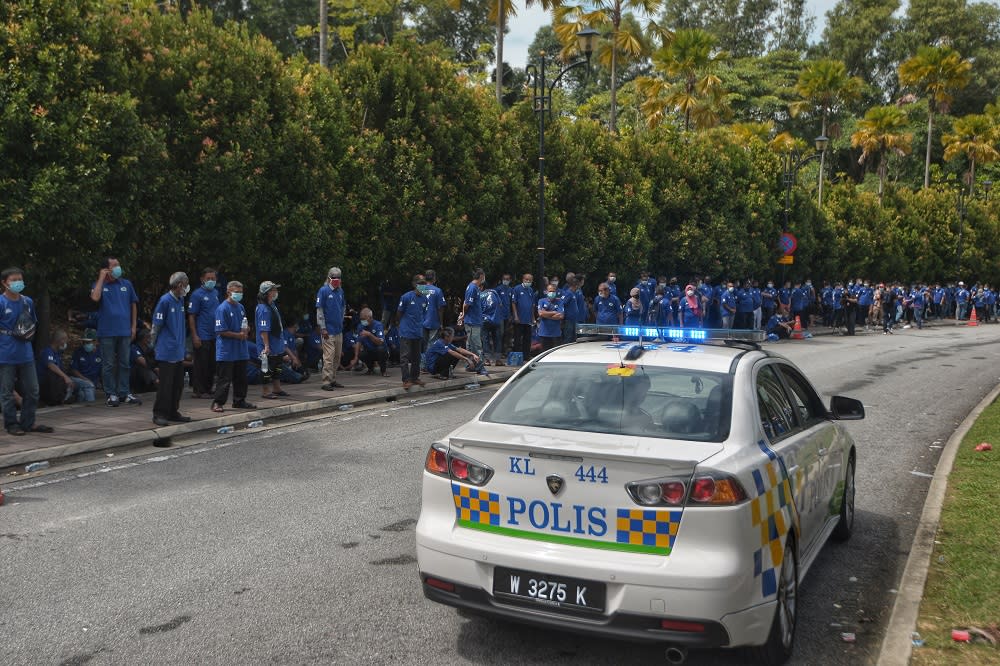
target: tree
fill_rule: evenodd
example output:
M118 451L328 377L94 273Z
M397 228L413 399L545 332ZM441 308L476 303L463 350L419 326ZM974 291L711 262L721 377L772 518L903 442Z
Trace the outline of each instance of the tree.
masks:
M427 0L413 6L411 18L418 38L423 43L439 42L449 49L455 62L465 65L477 71L484 70L482 58L493 58L495 46L493 28L483 19L488 13L491 0L467 0L457 9L446 0Z
M886 74L894 74L894 67L885 67L885 42L899 22L893 17L900 5L900 0L840 0L826 15L826 26L823 32L823 43L828 57L843 61L850 75L862 77L869 84L885 84Z
M962 88L969 83L972 64L962 58L958 52L947 46L932 47L924 45L918 49L917 54L899 66L899 76L901 84L920 88L927 96L928 107L927 138L923 188L928 188L930 184L930 165L934 112L943 111L953 99L952 92Z
M677 110L683 116L685 131L689 130L693 119L696 128L703 129L717 125L725 110L724 91L716 71L727 58L727 53L716 50L714 38L706 31L695 29L677 30L669 44L654 56L654 66L664 74L663 78L644 77L637 82L640 92L644 95L643 110L648 124L652 127L662 122L666 109Z
M649 53L649 43L641 32L635 28L636 24L624 20L628 13L639 12L647 19L645 30L655 37L662 39L669 37L668 32L662 30L652 18L661 8L663 0L598 0L594 4L559 7L555 13L556 18L555 31L561 42L570 49L574 48L576 32L585 27L610 26L611 30L607 41L602 40L597 55L598 61L610 68L611 74L610 92L611 102L609 126L612 133L617 133L617 106L618 64L620 56L631 61Z
M889 155L893 153L900 155L907 155L911 152L912 134L904 132L908 122L905 112L897 106L878 106L868 110L863 120L858 123L859 129L851 137L851 146L863 149L858 164L863 164L873 155L877 154L879 158L877 173L879 181L878 192L879 203L882 204L884 187Z
M801 72L795 91L802 99L789 107L794 115L811 110L819 113L821 121L821 136L828 136L828 122L831 116L840 112L846 105L859 98L863 83L860 78L849 76L844 62L827 59L810 61ZM822 185L826 151L822 151L820 159L818 194L818 204L822 207Z
M945 147L944 160L951 160L959 156L965 156L970 164L968 176L970 198L974 190L977 164L987 164L1000 159L1000 154L995 145L1000 137L1000 131L992 118L985 114L971 114L958 119L954 122L952 132L942 135L942 142Z

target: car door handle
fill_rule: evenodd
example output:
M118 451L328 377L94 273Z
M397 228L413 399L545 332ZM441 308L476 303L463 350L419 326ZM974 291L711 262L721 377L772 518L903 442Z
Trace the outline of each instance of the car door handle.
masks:
M819 448L818 451L818 455L821 456L825 456L827 453L829 449L825 448Z

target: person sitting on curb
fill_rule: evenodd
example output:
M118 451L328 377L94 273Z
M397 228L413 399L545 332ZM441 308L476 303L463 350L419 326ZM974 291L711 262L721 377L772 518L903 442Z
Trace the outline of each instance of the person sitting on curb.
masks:
M150 344L150 331L147 327L138 330L136 337L136 342L131 345L130 389L132 393L143 393L156 390L159 380L153 350Z
M70 373L74 378L88 380L95 389L100 387L101 377L101 368L102 360L97 349L95 329L86 329L83 334L80 347L75 350L72 356L70 366Z
M455 365L461 360L465 360L478 372L485 375L485 369L482 361L479 356L465 349L456 346L452 343L454 336L454 330L447 326L438 338L431 344L426 353L427 366L432 369L432 376L438 379L451 379Z
M374 319L372 310L366 307L361 310L359 324L357 330L357 337L360 343L356 345L351 367L355 366L359 361L366 366L368 375L374 375L374 365L378 363L382 377L388 377L387 367L388 353L385 342L384 328L381 322Z
M68 335L65 330L56 328L50 336L51 345L40 352L37 370L41 398L44 403L53 406L72 403L77 401L86 402L94 402L96 398L94 384L88 379L75 377L66 371L63 365L63 355L68 345Z

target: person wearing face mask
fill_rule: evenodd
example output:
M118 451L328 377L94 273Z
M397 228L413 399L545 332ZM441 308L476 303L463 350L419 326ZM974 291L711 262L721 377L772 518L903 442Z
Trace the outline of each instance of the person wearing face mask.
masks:
M482 357L482 332L483 318L480 299L480 293L485 277L485 272L481 267L473 270L472 279L467 286L464 295L462 310L457 323L459 327L465 326L467 338L466 346L473 354Z
M722 308L722 328L727 329L733 328L737 312L738 301L734 283L730 280L726 285L725 291L722 294L720 300Z
M25 287L22 269L11 267L0 272L1 291L0 296L0 403L2 407L4 426L10 435L21 436L28 432L52 433L52 427L35 424L35 418L39 395L38 378L31 343L37 323L37 315L32 298L21 294ZM21 384L21 405L19 418L14 388L19 380Z
M219 294L217 288L217 271L213 268L204 268L201 273L201 285L191 294L188 310L188 325L191 336L193 351L192 383L193 387L192 398L211 398L213 393L213 384L215 373L215 311L219 304Z
M530 356L532 329L535 322L535 311L536 301L533 289L533 276L529 272L522 275L522 282L514 288L512 293L511 310L514 331L513 338L513 350L522 353L522 361L527 361Z
M513 330L511 325L513 288L511 285L511 274L505 272L498 283L494 288L500 300L500 328L499 333L501 349L501 359L506 357L507 352L511 350L512 332ZM497 365L503 365L502 361Z
M65 330L56 328L51 333L49 346L40 351L37 362L36 370L39 386L40 399L42 403L53 406L76 402L77 388L72 378L65 370L63 366L63 357L68 345L68 336Z
M323 343L322 390L330 391L345 387L337 381L337 371L343 352L343 324L346 306L346 301L342 285L342 270L338 267L331 267L328 272L327 282L318 290L315 303L317 323L320 327Z
M618 294L617 286L616 282L617 278L615 272L612 271L608 273L607 278L605 282L611 295L620 301Z
M644 322L645 310L641 298L641 289L638 287L633 287L630 291L630 298L623 304L624 325L640 325Z
M618 297L612 294L610 285L607 283L601 283L598 288L598 295L594 300L594 308L596 315L596 323L602 325L621 325L623 321L623 309Z
M179 407L183 389L185 346L186 339L184 298L190 291L189 278L184 272L175 272L169 279L169 289L159 300L153 312L151 339L157 364L159 379L153 409L153 422L159 426L165 426L172 422L187 422L191 419L180 414Z
M423 329L422 324L427 306L427 285L423 275L415 275L413 279L414 289L401 296L397 309L395 322L398 326L400 342L400 352L402 383L404 390L409 390L413 385L424 386L424 382L420 378L421 352ZM478 306L478 293L476 299Z
M353 368L359 361L366 366L368 375L373 375L375 363L379 364L380 374L384 377L388 376L387 368L388 354L385 338L384 327L380 321L375 319L372 310L366 307L361 310L356 334L358 341L351 364Z
M238 281L230 281L227 285L227 298L216 308L215 315L216 347L216 371L215 390L211 410L222 414L231 386L233 390L233 408L254 409L255 405L246 401L247 392L248 336L249 324L242 301L244 294L244 285Z
M102 360L102 384L107 397L107 406L116 407L121 403L140 405L141 401L129 391L130 361L130 343L135 338L136 330L138 296L130 281L122 277L123 271L118 258L106 257L97 279L92 285L90 299L99 304L99 315L97 329Z
M262 398L267 399L276 399L290 395L281 388L280 377L283 365L285 346L281 333L284 327L276 303L278 301L280 285L268 280L260 284L258 292L258 304L255 311L256 333L256 343L262 358L266 357L268 370L261 372L262 386ZM340 360L337 356L332 362L338 364ZM326 321L327 331L329 332L330 321ZM324 360L324 373L327 366Z
M563 299L559 296L556 285L550 284L544 298L540 299L537 304L538 316L538 333L542 343L542 349L547 350L555 347L562 341L561 323L564 318L564 310Z
M431 269L424 271L424 278L426 282L425 295L427 299L427 306L422 324L423 328L422 347L422 355L439 335L443 322L446 300L443 290L436 285L436 270ZM430 368L422 368L429 373Z
M77 379L87 380L95 389L100 386L101 376L101 361L96 342L96 330L87 328L84 332L81 340L81 344L72 355L70 366L70 375Z
M774 314L777 308L777 290L775 289L773 281L769 280L765 288L761 290L762 306L761 304L762 321L766 324Z
M704 314L702 306L702 299L700 295L692 284L688 284L685 288L684 295L680 298L679 309L679 322L681 327L688 328L700 328L702 324Z

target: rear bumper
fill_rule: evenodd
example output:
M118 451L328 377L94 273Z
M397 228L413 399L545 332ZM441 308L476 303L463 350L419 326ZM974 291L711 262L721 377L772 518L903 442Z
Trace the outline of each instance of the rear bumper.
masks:
M721 623L696 620L706 628L703 632L668 631L661 628L661 618L625 613L617 613L593 619L559 615L524 606L498 602L484 590L456 583L454 593L427 585L425 574L420 574L424 595L430 600L447 605L510 621L575 633L636 642L674 644L692 648L714 648L727 647L731 644L729 634ZM683 620L689 618L669 618Z

